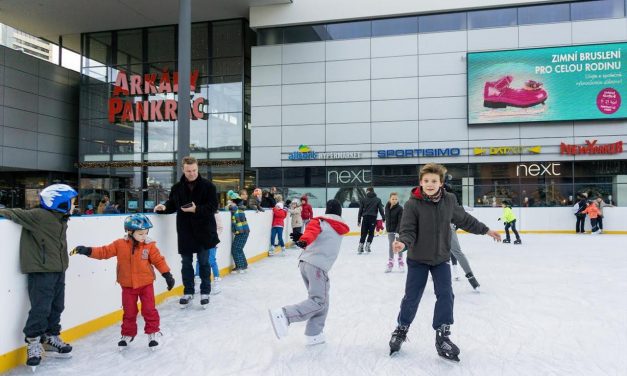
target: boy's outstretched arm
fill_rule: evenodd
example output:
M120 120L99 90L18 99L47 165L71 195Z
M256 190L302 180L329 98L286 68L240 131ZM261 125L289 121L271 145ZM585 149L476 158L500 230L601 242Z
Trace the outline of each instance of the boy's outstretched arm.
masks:
M457 205L454 210L452 222L454 224L459 228L471 233L479 235L487 235L491 237L496 241L501 241L501 237L499 233L493 230L491 230L484 224L471 215L466 212L462 206Z

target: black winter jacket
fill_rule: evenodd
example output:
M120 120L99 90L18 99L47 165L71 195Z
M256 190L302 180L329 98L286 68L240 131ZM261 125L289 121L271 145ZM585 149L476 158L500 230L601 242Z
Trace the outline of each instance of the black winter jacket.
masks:
M386 229L388 233L393 232L397 233L400 227L401 219L403 214L403 210L402 205L398 204L391 208L389 201L385 206Z
M399 238L409 249L407 258L429 265L437 265L450 259L450 239L451 223L468 232L476 234L485 234L489 231L488 227L466 212L462 206L458 205L455 195L444 191L441 200L436 203L427 200L423 197L420 187L412 189L412 195L405 205L400 227Z
M214 214L218 207L217 191L215 185L210 181L199 176L196 180L193 191L188 187L188 183L186 177L182 176L181 180L177 183L173 185L168 200L165 202L166 210L158 213L164 214L177 213L177 218L176 223L178 238L178 250L180 254L190 254L215 247L219 242L217 231L217 227ZM195 213L187 213L181 210L181 206L185 205L194 201L196 208Z
M365 197L360 200L360 203L358 215L358 222L362 222L361 221L362 216L377 216L377 210L381 215L383 220L385 221L385 214L383 209L383 205L381 201L374 192L368 192Z

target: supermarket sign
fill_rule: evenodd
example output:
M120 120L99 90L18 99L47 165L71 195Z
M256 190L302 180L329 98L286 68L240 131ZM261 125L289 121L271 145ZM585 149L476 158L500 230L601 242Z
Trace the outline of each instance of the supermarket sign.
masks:
M288 155L288 160L331 160L354 159L361 159L361 152L316 152L306 145L300 145L298 151L293 152Z

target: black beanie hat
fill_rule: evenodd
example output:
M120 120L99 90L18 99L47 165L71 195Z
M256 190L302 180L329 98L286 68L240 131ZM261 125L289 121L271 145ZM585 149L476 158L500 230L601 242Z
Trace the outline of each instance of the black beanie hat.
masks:
M325 214L332 214L336 215L341 216L342 212L342 207L341 203L337 200L336 199L332 199L328 201L327 200Z

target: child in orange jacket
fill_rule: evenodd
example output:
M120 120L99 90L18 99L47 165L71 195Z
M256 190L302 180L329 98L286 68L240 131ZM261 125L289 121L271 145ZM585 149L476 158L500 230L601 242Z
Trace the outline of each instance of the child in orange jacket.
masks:
M586 208L586 209L581 212L583 214L587 214L590 218L592 229L592 234L599 234L598 219L598 217L600 213L599 207L597 206L595 202L590 202Z
M124 227L127 234L124 238L118 239L111 244L100 247L92 247L78 246L70 253L71 255L80 254L97 259L106 259L117 256L117 281L122 287L123 320L121 330L122 336L118 344L120 350L124 350L137 334L137 325L136 320L138 312L137 305L138 297L142 305L141 312L145 322L144 332L149 336L149 348L154 350L158 345L157 336L160 332L160 318L155 306L153 281L155 280L154 265L166 280L168 291L173 288L175 281L164 258L160 253L154 241L147 238L148 232L153 226L150 220L143 214L138 213L125 218Z

